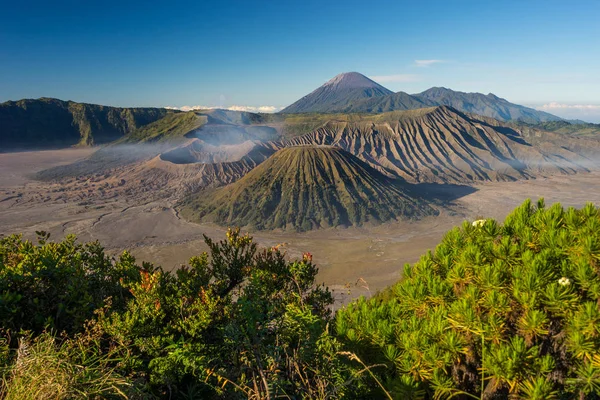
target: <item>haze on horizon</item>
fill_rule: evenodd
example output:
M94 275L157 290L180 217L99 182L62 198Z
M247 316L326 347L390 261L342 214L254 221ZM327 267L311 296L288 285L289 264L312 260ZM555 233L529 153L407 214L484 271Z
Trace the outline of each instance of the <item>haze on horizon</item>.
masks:
M497 5L465 0L459 5L441 1L423 3L387 2L367 7L359 1L312 1L273 3L267 1L214 3L186 2L174 6L164 2L60 2L36 2L4 4L0 19L0 101L45 97L118 106L207 106L273 112L287 106L341 72L359 71L393 91L417 93L436 85L467 92L493 93L512 102L529 106L563 117L600 123L600 27L597 23L600 5L592 1L507 1Z

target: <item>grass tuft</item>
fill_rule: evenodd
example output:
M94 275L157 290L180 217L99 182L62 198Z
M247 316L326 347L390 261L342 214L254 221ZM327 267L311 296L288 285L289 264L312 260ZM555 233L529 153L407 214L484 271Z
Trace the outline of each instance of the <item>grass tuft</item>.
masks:
M70 339L60 339L49 333L44 333L32 339L27 336L20 339L13 362L5 368L4 377L0 391L0 397L6 400L69 399L121 399L130 398L129 393L131 386L128 379L116 373L113 366L119 360L113 359L112 355L99 353L94 343L96 339L88 334Z

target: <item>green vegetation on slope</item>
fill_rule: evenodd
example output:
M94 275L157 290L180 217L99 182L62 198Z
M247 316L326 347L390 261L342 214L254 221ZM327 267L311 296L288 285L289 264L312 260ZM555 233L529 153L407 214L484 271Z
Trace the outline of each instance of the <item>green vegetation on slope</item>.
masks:
M133 143L143 143L158 142L175 139L181 139L186 135L198 129L207 122L206 116L200 116L193 112L183 112L181 113L171 113L160 119L136 130L116 142L116 144Z
M327 125L327 124L344 122L351 123L391 123L423 116L436 110L437 107L429 107L412 110L407 110L391 111L379 114L370 114L366 112L338 113L310 113L288 114L277 114L267 117L267 121L273 123L282 122L281 134L285 139L289 139L313 132Z
M564 134L576 136L596 138L600 135L600 124L584 123L570 123L566 121L552 121L548 122L544 122L534 126L543 130Z
M182 216L191 220L211 221L223 225L249 226L255 229L288 229L304 231L312 229L343 225L361 225L368 222L378 223L397 218L410 218L433 214L434 210L410 197L407 188L389 180L360 160L339 148L326 146L295 146L280 150L241 179L226 187L193 195L184 201L181 208Z
M405 267L403 279L381 296L368 300L362 299L338 313L336 325L338 335L368 363L385 364L388 368L379 370L380 378L397 398L425 398L540 399L599 399L600 390L600 211L590 204L580 210L562 208L559 203L547 209L541 200L536 207L528 201L508 216L502 225L493 220L476 221L450 231L433 252L425 255L414 265Z
M416 96L410 95L404 92L397 92L384 96L376 97L357 101L349 103L343 111L348 112L358 112L379 113L400 110L410 110L424 108L438 105L436 103L425 99L420 99Z
M22 147L37 148L52 146L90 145L108 143L132 132L141 127L159 119L173 112L168 110L159 108L120 108L89 104L47 98L22 100L15 102L11 101L0 104L0 148L5 149Z

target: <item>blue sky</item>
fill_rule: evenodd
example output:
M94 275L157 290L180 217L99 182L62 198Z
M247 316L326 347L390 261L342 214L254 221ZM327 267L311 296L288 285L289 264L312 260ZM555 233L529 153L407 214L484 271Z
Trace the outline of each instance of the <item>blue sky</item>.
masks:
M357 71L376 79L391 90L415 93L433 86L443 86L462 91L492 92L513 102L540 107L559 115L575 116L590 115L587 119L600 121L600 1L410 1L255 1L251 2L199 1L190 2L118 1L0 1L0 101L43 96L119 106L286 106L340 72Z

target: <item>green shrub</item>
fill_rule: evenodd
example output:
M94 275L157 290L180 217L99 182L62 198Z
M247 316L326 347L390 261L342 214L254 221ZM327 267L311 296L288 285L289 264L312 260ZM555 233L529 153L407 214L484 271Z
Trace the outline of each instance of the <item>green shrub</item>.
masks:
M321 399L343 397L350 381L358 382L359 377L348 361L349 356L340 354L340 344L329 332L333 299L326 287L313 285L317 270L309 253L298 261L287 261L284 254L276 248L260 250L249 236L230 229L225 240L217 242L205 237L210 251L190 260L189 265L171 273L144 262L140 267L127 251L117 261L107 257L98 243L77 244L73 236L55 244L41 231L37 246L17 235L0 240L0 327L4 329L0 344L0 370L3 383L0 393L1 398L97 398L127 396L157 398L243 398L272 399L282 397Z
M398 398L475 398L498 399L510 398L543 399L599 398L600 386L600 221L599 210L590 204L580 210L564 209L558 203L547 209L542 200L535 206L528 200L507 217L503 225L493 220L476 221L451 230L433 252L425 255L414 265L406 266L402 280L388 291L385 298L361 299L337 313L336 326L339 337L367 363L385 363L389 368L376 370L387 389Z
M317 270L308 254L300 261L288 262L277 248L260 250L248 235L242 236L238 230L229 230L225 241L215 242L206 237L210 252L190 259L190 265L170 274L158 269L143 271L140 281L127 286L133 295L124 312L102 311L100 323L110 339L119 347L128 349L132 355L127 371L145 377L151 391L160 397L173 396L184 398L252 398L271 399L282 396L313 398L341 397L344 387L344 367L337 352L339 345L328 332L332 296L326 288L313 285Z
M74 236L68 236L64 241L56 243L48 241L49 235L44 232L39 232L38 245L22 240L21 236L15 235L0 239L0 326L5 330L16 332L27 329L39 334L46 329L71 333L78 332L83 329L85 321L93 317L94 310L103 307L107 298L112 297L113 307L119 307L130 294L122 285L122 281L139 278L139 268L135 266L127 254L115 263L105 254L103 248L96 242L85 244L77 244Z

